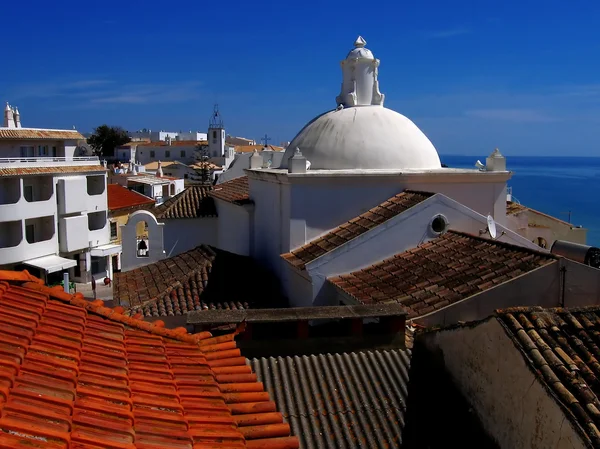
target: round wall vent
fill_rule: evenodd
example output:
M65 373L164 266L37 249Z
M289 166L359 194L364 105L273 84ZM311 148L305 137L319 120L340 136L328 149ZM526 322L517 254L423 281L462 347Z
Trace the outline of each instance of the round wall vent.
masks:
M439 214L435 216L434 216L430 224L430 227L432 231L436 234L441 234L447 231L449 224L447 218L443 215Z

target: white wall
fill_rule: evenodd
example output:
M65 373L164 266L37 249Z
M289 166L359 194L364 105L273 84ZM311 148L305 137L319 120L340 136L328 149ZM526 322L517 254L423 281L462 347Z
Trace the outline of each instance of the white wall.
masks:
M219 246L218 235L219 219L216 217L202 217L204 218L184 219L167 219L161 220L164 224L164 246L167 257L171 257L194 248L203 244L214 246Z
M73 157L76 146L76 141L72 140L48 140L41 139L37 140L0 140L0 158L15 158L22 157L21 151L21 147L34 147L34 153L33 157L50 157L54 156L59 157ZM39 153L39 146L47 146L47 153ZM55 147L56 154L53 154L53 147Z
M558 404L535 376L522 355L495 317L487 321L475 327L463 327L451 330L427 333L418 338L430 352L437 353L444 362L447 370L489 435L493 437L501 448L528 449L541 449L552 448L567 449L587 447Z
M164 225L158 222L152 213L145 211L136 211L130 215L126 225L121 226L122 245L121 264L122 271L128 271L135 268L153 263L166 257L164 249L163 231ZM148 226L148 237L149 257L137 257L137 250L136 226L141 221L145 221Z
M591 305L600 305L600 270L568 259L562 258L561 265L564 269L565 284L564 299L564 306L569 308L586 306Z
M160 146L138 145L136 151L136 158L141 165L160 160L161 161L172 161L176 160L186 164L193 164L196 160L196 145L182 146ZM181 151L185 151L185 155L181 156ZM154 152L154 156L150 155L153 150ZM169 156L167 156L167 152L169 152Z
M215 203L218 215L218 248L234 253L247 256L251 254L250 239L252 222L251 218L252 210L252 206L241 206L217 199L215 199Z

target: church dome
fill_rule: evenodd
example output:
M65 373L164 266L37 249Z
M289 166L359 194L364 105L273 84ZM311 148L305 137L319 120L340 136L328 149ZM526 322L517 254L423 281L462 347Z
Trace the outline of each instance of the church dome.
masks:
M341 92L337 99L338 107L317 117L308 123L289 144L282 160L281 168L287 168L287 162L298 147L310 164L310 169L336 170L351 169L440 169L441 164L437 151L425 134L408 118L392 110L383 107L384 96L379 90L379 84L377 79L379 62L368 49L364 48L366 42L359 36L354 45L355 47L342 62L343 79Z

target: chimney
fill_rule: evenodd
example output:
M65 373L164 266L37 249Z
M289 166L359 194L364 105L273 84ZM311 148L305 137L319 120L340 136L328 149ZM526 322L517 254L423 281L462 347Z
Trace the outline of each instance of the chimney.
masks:
M251 157L250 158L250 169L259 169L262 167L263 163L263 157L259 154L257 150L255 149Z
M156 173L156 177L163 177L163 173L161 161L159 159L158 164L158 168Z
M9 128L15 128L15 124L14 120L13 111L8 102L7 101L4 113L4 127Z
M16 128L21 128L21 123L20 114L17 107L15 107L14 114L13 113L15 125Z
M486 159L486 171L506 171L506 159L500 152L497 147Z
M306 158L302 154L299 148L296 148L295 152L292 157L289 158L288 163L288 173L306 173L307 169L308 162Z

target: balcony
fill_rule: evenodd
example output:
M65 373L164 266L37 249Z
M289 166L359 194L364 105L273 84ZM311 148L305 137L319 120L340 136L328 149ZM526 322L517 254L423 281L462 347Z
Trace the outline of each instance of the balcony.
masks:
M60 251L66 253L84 249L89 247L89 242L88 233L86 229L88 225L88 217L85 215L77 215L79 216L67 217L63 217L59 219Z
M0 158L0 167L5 168L18 168L37 167L60 166L77 166L100 165L100 160L96 155L91 157L24 157L4 158Z
M17 220L0 223L0 264L7 264L17 263L26 260L51 254L55 254L57 249L57 237L54 227L54 216L24 220Z
M54 193L54 185L52 176L32 176L21 179L9 177L4 178L0 178L0 221L7 221L17 219L28 219L43 216L56 215L56 203Z

